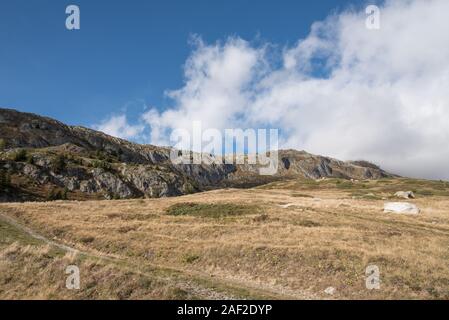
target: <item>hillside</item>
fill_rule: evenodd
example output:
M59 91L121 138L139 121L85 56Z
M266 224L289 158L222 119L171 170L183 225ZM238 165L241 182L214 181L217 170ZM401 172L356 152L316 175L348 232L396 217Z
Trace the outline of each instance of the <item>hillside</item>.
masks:
M279 170L275 176L260 176L255 165L234 165L230 164L214 165L175 165L169 160L170 148L137 144L107 135L101 132L77 126L69 126L49 118L8 109L0 109L0 201L48 200L61 199L118 199L147 197L152 198L183 195L212 189L228 187L251 187L279 180L297 178L317 179L325 177L349 179L376 179L394 176L365 161L345 162L330 158L310 154L304 151L288 150L279 150Z
M394 178L351 182L341 179L307 180L302 178L275 182L254 188L217 190L170 198L104 201L59 201L36 203L0 203L0 299L226 299L449 299L449 271L447 267L449 238L449 183ZM420 215L402 215L382 212L384 201L399 190L413 190L417 198L408 200L423 209ZM67 290L65 268L69 265L78 265L81 276L80 290ZM365 285L366 267L375 264L380 270L380 290L368 290ZM325 292L328 287L336 288L332 295Z
M0 298L61 299L393 299L448 299L449 275L447 267L449 236L449 182L399 178L366 161L347 162L294 150L279 151L279 170L275 176L264 177L257 174L257 165L175 165L170 162L168 148L136 144L81 127L72 127L44 117L2 109L0 113L0 191L0 215ZM395 192L409 190L415 195L406 202L420 207L419 215L396 214L383 211L385 201L399 201ZM69 265L78 265L81 275L80 290L67 290L65 268ZM380 289L368 290L366 284L366 268L373 265L380 269ZM52 200L56 201L13 203L26 200Z

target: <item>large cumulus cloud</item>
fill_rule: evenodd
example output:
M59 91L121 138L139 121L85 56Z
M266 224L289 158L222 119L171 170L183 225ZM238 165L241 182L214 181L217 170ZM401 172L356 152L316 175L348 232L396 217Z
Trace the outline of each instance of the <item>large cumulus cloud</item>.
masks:
M179 128L191 129L192 121L201 120L206 127L222 129L229 128L253 128L276 127L281 130L280 145L344 159L367 159L397 173L410 176L449 179L449 75L449 0L412 1L408 0L387 1L381 8L380 30L368 30L365 26L365 11L347 11L335 14L313 25L309 35L292 46L277 51L271 44L255 45L236 36L210 45L197 38L193 52L185 65L185 86L168 93L173 100L173 106L161 112L154 108L142 114L142 121L150 131L149 142L167 145L171 130Z

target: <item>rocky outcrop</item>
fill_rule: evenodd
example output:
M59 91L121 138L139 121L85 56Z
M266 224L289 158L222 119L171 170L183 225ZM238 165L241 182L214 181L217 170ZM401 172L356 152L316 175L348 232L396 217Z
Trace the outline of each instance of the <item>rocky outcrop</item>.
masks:
M378 167L366 161L345 162L330 158L310 154L304 151L282 150L278 152L278 169L273 176L261 176L259 172L260 166L245 163L239 164L225 164L223 160L210 165L202 164L194 165L173 163L170 159L170 148L142 145L109 136L101 132L77 126L69 126L52 119L8 109L0 109L0 137L4 150L0 150L0 171L11 176L13 186L23 191L26 199L43 200L51 190L63 190L64 194L73 193L77 199L90 198L108 198L162 197L175 196L214 188L255 186L275 180L290 178L304 178L317 179L325 177L333 177L349 179L375 179L392 176ZM4 196L0 199L12 198Z

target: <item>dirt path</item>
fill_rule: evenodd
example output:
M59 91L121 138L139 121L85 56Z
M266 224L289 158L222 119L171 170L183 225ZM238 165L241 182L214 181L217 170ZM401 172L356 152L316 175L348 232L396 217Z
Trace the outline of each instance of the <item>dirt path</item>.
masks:
M0 214L0 219L1 219L7 223L27 234L30 236L47 244L58 248L64 251L77 254L81 252L80 251L74 248L67 246L66 245L57 243L43 236L38 234L29 228L21 224L16 220L8 216L1 213Z
M207 275L201 273L173 267L148 264L148 267L169 270L178 274L185 278L181 280L169 278L171 279L159 277L163 280L169 280L175 282L176 285L183 289L191 292L195 295L204 299L225 300L239 299L243 298L226 291L245 291L258 297L289 299L307 299L316 298L305 294L294 292L287 292L283 290L277 290L273 288L259 288L250 283L243 283L234 279L227 279L216 277L213 278ZM51 240L46 237L39 234L10 216L0 213L0 219L30 236L46 244L67 252L113 263L123 269L130 272L151 278L155 278L155 274L143 271L129 263L124 258L78 250L74 248ZM217 291L212 288L197 283L198 281L210 283L213 288L216 285L227 288L227 289Z

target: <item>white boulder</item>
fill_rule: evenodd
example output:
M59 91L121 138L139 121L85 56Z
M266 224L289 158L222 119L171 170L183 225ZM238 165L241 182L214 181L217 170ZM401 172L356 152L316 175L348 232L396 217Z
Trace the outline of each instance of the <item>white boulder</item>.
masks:
M420 213L420 209L415 205L410 203L402 202L389 202L384 204L384 212L388 212L404 214L418 214Z
M395 193L395 197L399 198L408 199L414 199L415 197L414 193L411 191L400 191Z
M295 206L295 204L293 203L288 203L286 204L279 204L278 206L285 209L291 207L291 206Z
M337 290L333 287L329 287L325 289L324 292L329 295L334 295L336 291Z

